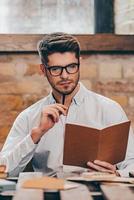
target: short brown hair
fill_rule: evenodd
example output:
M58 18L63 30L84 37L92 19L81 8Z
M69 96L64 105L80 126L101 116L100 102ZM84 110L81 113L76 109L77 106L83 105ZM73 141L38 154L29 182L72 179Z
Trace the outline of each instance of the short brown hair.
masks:
M40 42L39 40L38 47L38 51L41 58L42 63L47 64L48 62L48 56L52 54L52 53L61 52L59 53L70 52L74 52L77 59L78 58L79 60L80 54L80 45L77 39L73 36L69 34L65 33L54 33L50 34L47 34Z

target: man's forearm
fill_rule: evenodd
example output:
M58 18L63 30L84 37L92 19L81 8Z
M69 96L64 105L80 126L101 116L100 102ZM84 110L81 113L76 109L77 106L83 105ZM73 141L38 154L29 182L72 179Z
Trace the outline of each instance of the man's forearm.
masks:
M4 153L4 149L1 153L0 164L2 164L6 166L6 170L5 171L9 173L12 172L17 175L17 172L18 174L20 170L24 170L23 169L26 165L31 159L32 158L36 148L36 146L33 141L30 135L27 135L25 138L20 141L14 143L14 148L12 147L11 149L10 146L6 150Z
M40 140L42 136L43 136L45 131L42 131L40 128L36 127L34 128L33 128L31 133L31 137L34 143L37 144Z

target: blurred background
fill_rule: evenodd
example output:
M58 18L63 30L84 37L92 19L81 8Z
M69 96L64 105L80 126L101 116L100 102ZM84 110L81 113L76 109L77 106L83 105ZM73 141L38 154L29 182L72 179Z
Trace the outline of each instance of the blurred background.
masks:
M119 103L123 107L129 118L132 122L132 126L134 127L134 34L134 0L50 0L0 0L0 148L1 148L16 117L21 111L39 99L47 95L50 89L46 79L40 75L39 65L40 61L36 48L37 42L41 39L44 34L59 31L74 34L80 40L81 48L81 54L82 58L81 63L81 81L90 89L113 99Z

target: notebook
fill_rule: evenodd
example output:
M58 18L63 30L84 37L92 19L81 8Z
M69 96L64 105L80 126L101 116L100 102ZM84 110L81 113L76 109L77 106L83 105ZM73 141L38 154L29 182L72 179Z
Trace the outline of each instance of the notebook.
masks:
M12 181L1 179L0 180L0 192L1 192L9 190L15 190L16 188L16 183Z
M97 129L95 128L82 126L74 124L66 124L65 131L64 153L63 160L63 164L66 165L72 165L76 166L87 167L86 164L89 161L93 161L97 159L99 160L106 161L112 164L118 163L122 161L125 157L128 139L130 125L130 121L129 121L114 125L101 129Z

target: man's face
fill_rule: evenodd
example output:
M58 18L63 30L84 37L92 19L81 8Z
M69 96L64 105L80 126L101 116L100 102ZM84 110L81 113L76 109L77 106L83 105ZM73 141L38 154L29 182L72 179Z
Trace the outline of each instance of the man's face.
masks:
M52 75L49 70L45 68L45 73L48 80L53 90L53 92L58 92L58 93L67 95L72 93L76 87L78 83L79 79L79 69L76 73L70 74L64 69L63 70L61 74L57 76L52 76ZM78 60L75 55L75 53L70 52L66 52L64 53L54 53L48 56L48 61L47 66L48 68L53 66L57 66L64 67L69 65L73 63L74 63L78 64Z

